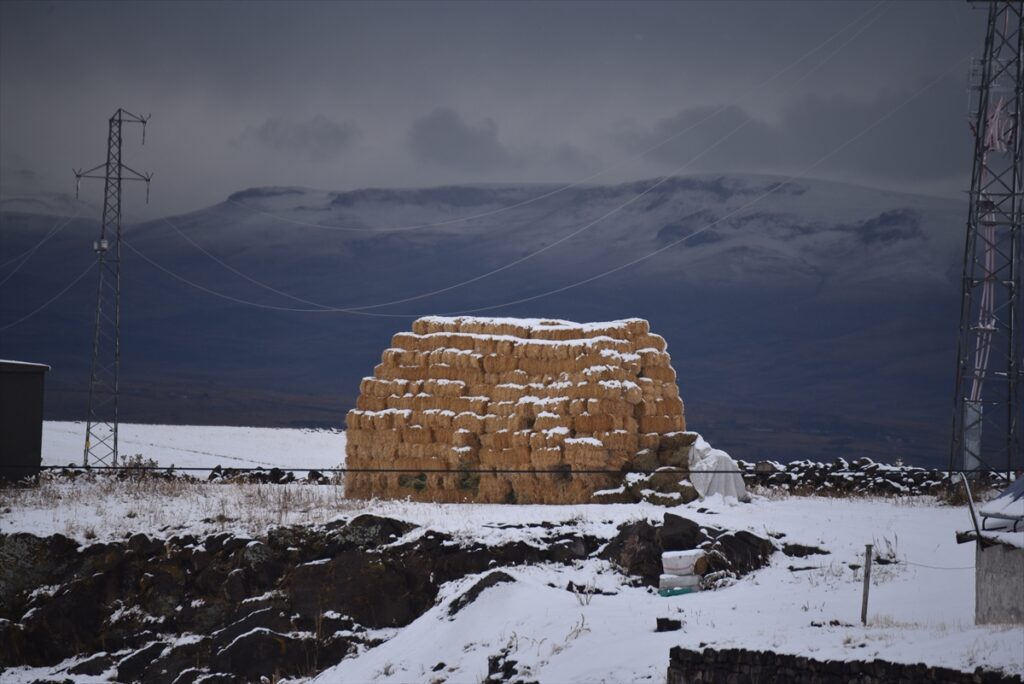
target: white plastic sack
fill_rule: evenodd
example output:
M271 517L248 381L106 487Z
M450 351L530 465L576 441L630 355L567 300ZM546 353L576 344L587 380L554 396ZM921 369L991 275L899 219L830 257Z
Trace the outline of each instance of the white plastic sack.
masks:
M659 590L687 588L698 588L701 577L694 575L681 575L661 574L659 580Z
M704 498L718 493L724 497L732 497L740 501L749 501L742 475L736 462L724 451L712 448L702 437L698 437L691 449L689 467L690 473L689 478L699 494Z
M687 574L692 574L695 563L699 558L703 557L705 552L699 549L692 550L665 552L662 555L662 564L665 573L678 575Z

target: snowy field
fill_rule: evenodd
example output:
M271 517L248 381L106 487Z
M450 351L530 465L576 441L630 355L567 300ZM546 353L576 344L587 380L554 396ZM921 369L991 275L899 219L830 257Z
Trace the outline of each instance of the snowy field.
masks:
M560 506L446 505L391 501L348 501L339 485L249 485L204 483L131 483L98 478L94 481L50 481L35 490L0 490L0 531L68 534L81 540L125 537L130 532L145 531L167 536L181 530L202 533L225 529L257 534L280 523L320 523L370 512L419 524L403 541L430 529L489 543L532 538L535 532L521 524L547 522L558 528L611 537L620 523L645 518L659 522L666 509L697 522L825 548L830 554L791 558L776 552L769 566L724 589L668 598L630 583L604 561L590 560L570 566L551 565L505 568L517 581L492 587L451 619L447 604L480 578L469 576L444 587L436 605L406 628L380 632L388 641L318 675L317 682L480 682L487 674L487 657L507 647L522 676L543 682L664 681L669 649L674 645L754 648L804 654L815 658L920 662L966 670L982 666L1024 676L1024 627L974 626L974 545L957 545L953 533L970 525L966 508L936 505L931 499L847 499L816 497L757 497L748 505L715 498L672 509L645 504ZM344 435L320 431L122 425L124 453L138 452L165 465L208 467L228 456L263 466L338 465L343 459ZM81 425L48 422L44 442L46 463L63 463L80 453ZM874 566L868 626L859 623L863 576L858 568L867 542L892 564ZM50 674L46 668L5 671L4 682L19 682ZM658 616L682 619L682 631L654 633ZM610 594L579 595L564 589L570 581Z
M334 430L266 428L219 426L177 426L122 423L119 427L119 451L124 458L139 454L164 466L182 468L211 468L218 464L225 468L279 467L283 469L335 468L344 462L345 454L344 432ZM44 465L81 465L85 430L85 423L45 421L43 431L42 456ZM207 472L194 472L196 476L206 477Z

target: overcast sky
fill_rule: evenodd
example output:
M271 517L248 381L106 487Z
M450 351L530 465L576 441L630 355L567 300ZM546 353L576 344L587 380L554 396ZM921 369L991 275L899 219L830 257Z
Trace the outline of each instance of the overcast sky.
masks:
M107 118L119 107L152 116L144 148L137 130L126 130L124 156L130 166L155 173L150 207L143 207L141 188L133 188L125 207L143 216L180 213L221 201L231 192L251 186L294 185L334 190L473 182L572 182L598 174L592 182L614 182L674 173L723 172L801 173L902 190L952 194L967 189L971 147L966 120L967 58L980 54L985 13L962 2L634 2L408 3L250 2L5 2L0 3L0 196L42 191L74 191L71 168L98 165L106 154ZM884 122L823 162L819 160L886 115ZM85 190L99 199L99 183Z

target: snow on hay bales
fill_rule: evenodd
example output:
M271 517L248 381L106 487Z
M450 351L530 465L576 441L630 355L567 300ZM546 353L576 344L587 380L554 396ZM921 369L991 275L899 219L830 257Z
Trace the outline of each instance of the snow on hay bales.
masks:
M693 435L685 432L684 410L664 338L651 333L647 321L640 319L580 324L562 320L462 317L425 317L414 321L411 332L397 333L371 376L363 379L356 408L347 415L347 466L352 469L388 469L392 472L348 472L346 495L357 498L404 498L448 502L576 503L590 501L594 492L622 484L617 473L639 463L667 465L678 448L692 444Z

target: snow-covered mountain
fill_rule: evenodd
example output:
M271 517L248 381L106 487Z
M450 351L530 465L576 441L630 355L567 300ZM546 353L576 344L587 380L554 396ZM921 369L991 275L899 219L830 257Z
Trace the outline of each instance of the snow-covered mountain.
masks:
M744 459L873 455L939 461L943 460L958 308L957 286L965 203L821 181L730 175L656 179L611 186L491 185L333 192L294 188L250 188L202 211L128 227L125 257L123 355L125 384L134 389L123 410L136 419L249 423L337 423L394 332L405 329L416 314L464 312L593 320L642 315L668 339L691 423ZM54 417L79 417L89 344L92 296L86 280L39 315L1 334L0 353L52 362L50 409ZM41 304L89 264L96 223L77 218L40 248L0 290L2 321L14 321ZM54 227L57 217L3 209L0 264L23 252ZM351 309L365 307L360 314L324 310L323 306ZM18 261L0 270L3 279Z

